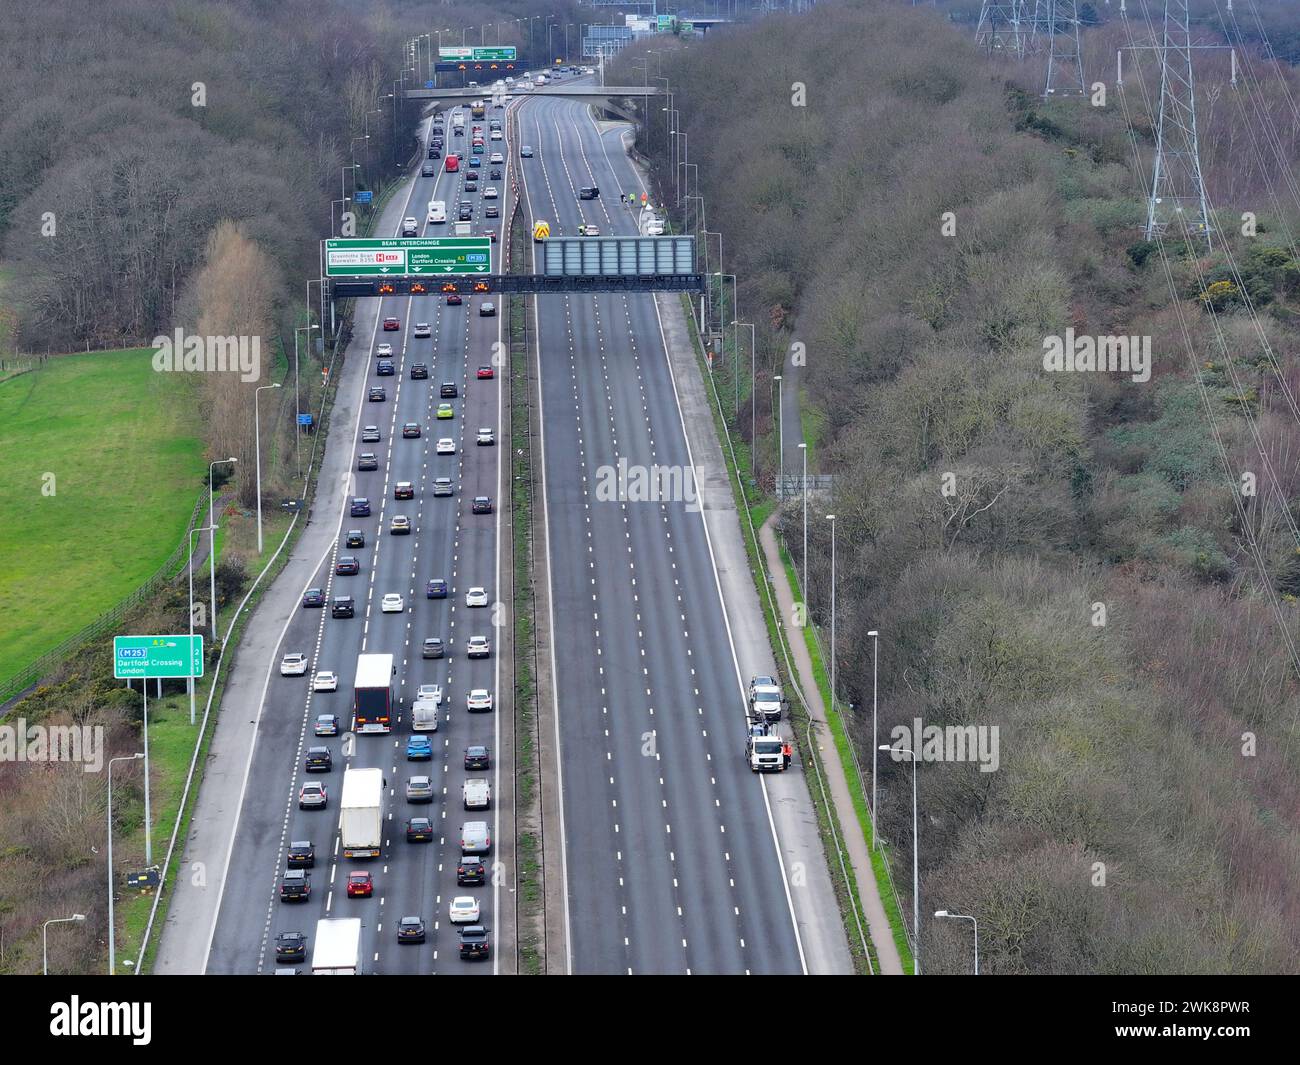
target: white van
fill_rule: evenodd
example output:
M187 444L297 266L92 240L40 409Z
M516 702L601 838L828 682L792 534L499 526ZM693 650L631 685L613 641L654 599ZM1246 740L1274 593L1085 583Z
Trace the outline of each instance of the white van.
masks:
M437 702L432 699L418 699L412 703L412 728L414 732L437 731L439 711Z
M427 221L430 224L445 224L447 220L445 201L436 200L429 202Z
M485 779L467 779L463 785L463 805L465 809L484 809L490 807L491 797L490 783Z

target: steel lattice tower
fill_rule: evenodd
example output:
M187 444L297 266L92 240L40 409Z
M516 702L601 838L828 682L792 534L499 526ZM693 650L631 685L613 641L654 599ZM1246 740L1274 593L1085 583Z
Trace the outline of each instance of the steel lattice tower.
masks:
M1199 154L1188 0L1165 0L1161 62L1161 88L1159 113L1156 125L1156 144L1145 236L1148 241L1171 226L1186 227L1186 232L1203 235L1208 249L1211 243L1211 223Z
M998 51L1023 57L1026 44L1026 7L1028 0L983 0L976 35L976 43L990 52Z
M1044 96L1086 94L1080 38L1080 25L1078 15L1078 0L1048 0L1043 32L1048 36L1050 48L1048 58Z

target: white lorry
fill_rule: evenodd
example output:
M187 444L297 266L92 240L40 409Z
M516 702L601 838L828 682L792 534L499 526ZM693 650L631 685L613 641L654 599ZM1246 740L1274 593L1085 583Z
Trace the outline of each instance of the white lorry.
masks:
M781 719L784 703L780 688L775 678L770 676L761 675L751 677L749 693L750 717L763 721L777 721Z
M787 741L777 733L776 727L765 722L751 720L746 738L745 755L752 772L782 772L788 767L785 757Z
M361 922L359 918L325 918L317 922L310 972L314 975L357 975L360 971Z
M350 858L379 857L382 849L384 818L383 804L385 785L382 769L377 768L350 768L345 771L341 796L340 832L343 857Z

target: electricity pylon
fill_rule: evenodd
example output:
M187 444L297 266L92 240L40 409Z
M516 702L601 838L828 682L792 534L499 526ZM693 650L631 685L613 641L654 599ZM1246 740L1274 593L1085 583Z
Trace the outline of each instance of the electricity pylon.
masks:
M1211 221L1200 160L1196 115L1196 97L1193 75L1188 0L1165 0L1162 42L1159 47L1161 62L1161 83L1160 106L1156 126L1156 145L1145 235L1148 241L1174 224L1182 231L1204 237L1208 251L1211 245Z
M1026 45L1026 33L1029 27L1026 18L1028 0L983 0L976 35L977 45L989 52L998 52L1023 57Z
M1042 31L1048 38L1049 46L1044 97L1060 96L1086 93L1080 37L1080 24L1078 16L1078 0L1047 0L1045 21Z

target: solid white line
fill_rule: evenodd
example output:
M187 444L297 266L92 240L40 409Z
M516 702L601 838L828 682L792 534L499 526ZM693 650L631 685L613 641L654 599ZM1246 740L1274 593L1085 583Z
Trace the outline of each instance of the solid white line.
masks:
M560 836L565 925L565 973L572 976L573 959L567 866L567 845L562 774L560 707L555 642L554 598L552 576L553 565L551 559L552 543L546 482L545 420L540 373L540 329L536 298L534 298L534 333L539 371L538 403L542 509L547 548L547 574L549 629L557 784L559 789L558 804L560 820ZM532 219L532 204L524 169L520 166L521 184L528 207L528 218ZM536 267L537 244L533 244L534 271Z

